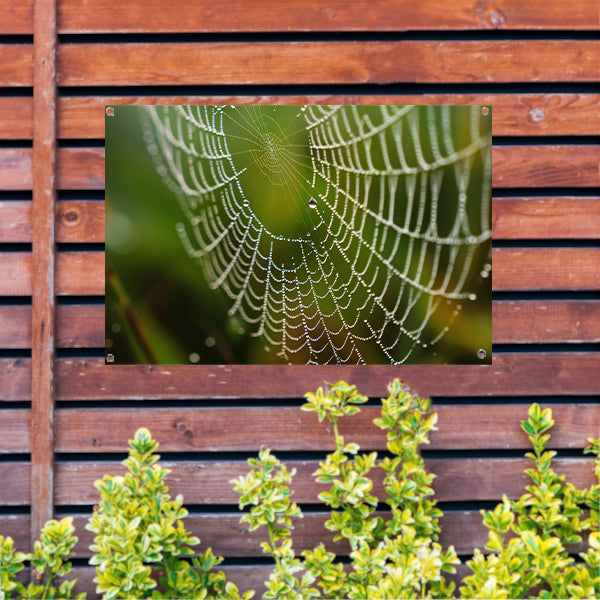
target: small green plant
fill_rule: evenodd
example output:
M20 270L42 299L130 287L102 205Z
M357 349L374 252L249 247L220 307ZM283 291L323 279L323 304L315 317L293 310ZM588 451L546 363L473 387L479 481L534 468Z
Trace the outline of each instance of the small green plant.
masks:
M199 539L191 535L184 527L183 520L188 515L181 496L171 499L168 488L163 479L170 471L157 464L159 457L155 452L158 446L146 428L140 428L129 442L129 456L123 463L128 469L124 476L105 476L95 484L100 493L100 502L87 527L96 534L91 550L95 553L89 563L96 565L97 591L107 600L122 598L186 599L221 598L240 598L237 587L226 579L224 573L212 571L222 560L209 550L195 558L192 546L199 544ZM243 599L251 597L252 593L245 593Z
M487 556L476 549L473 559L467 563L474 573L464 579L461 595L466 598L598 598L600 583L600 546L598 528L598 483L587 490L579 490L552 469L551 462L557 452L546 450L550 436L547 432L554 424L550 408L543 411L537 403L530 407L527 420L522 422L522 428L528 436L534 451L526 454L534 463L534 468L525 470L533 483L527 486L527 492L516 501L510 501L507 497L492 511L482 511L485 525L489 531L489 540L486 546ZM568 550L568 545L581 543L583 533L588 531L589 552L579 554L583 562L576 563ZM598 440L590 439L591 445L585 450L596 454L596 476L600 476L598 456ZM589 510L589 516L585 519L584 506Z
M317 481L330 487L318 496L332 511L325 527L334 533L333 539L348 541L350 564L344 564L322 544L297 558L292 546L293 519L303 517L300 508L292 502L290 486L294 475L268 450L261 450L258 459L249 459L250 473L231 482L240 496L240 508L251 507L242 519L252 530L265 526L270 540L263 544L263 551L273 557L275 564L264 598L453 598L455 583L446 580L444 573L454 573L459 560L452 546L444 551L438 542L440 510L436 506L432 484L435 475L427 473L418 446L428 443L429 432L435 429L437 415L431 412L431 400L412 395L397 379L388 386L389 397L382 400L381 416L374 423L386 433L389 455L379 462L375 453L359 454L359 445L345 441L337 426L340 418L358 413L367 399L344 381L306 395L307 402L302 408L316 413L320 422L326 419L331 424L336 446L314 474ZM473 574L465 577L459 590L461 598L598 598L600 594L600 543L598 529L598 485L580 491L552 470L551 461L556 452L546 450L553 421L551 411L533 404L522 426L534 449L527 455L535 465L526 471L533 482L516 502L505 499L492 511L482 511L489 538L485 554L477 549L468 564ZM390 513L385 519L375 513L381 502L374 496L371 472L378 467L384 470L384 489ZM589 548L577 563L568 551L568 545L580 543L585 532ZM596 475L600 478L599 440L592 440L586 451L596 454Z
M319 482L331 486L318 497L333 510L325 526L334 533L334 540L346 539L350 547L350 565L348 569L322 544L311 551L303 551L303 560L296 558L291 543L292 518L301 516L301 510L289 500L292 475L267 450L260 453L259 460L248 461L252 469L249 474L232 482L240 495L240 508L251 505L250 512L242 518L253 529L265 525L269 533L270 543L263 546L263 550L275 559L276 566L268 584L265 598L300 598L311 597L334 598L443 598L451 596L455 584L446 581L443 572L454 573L458 560L452 546L444 552L437 542L439 511L436 507L431 486L434 476L426 472L418 450L419 444L428 443L428 432L435 428L436 416L430 414L430 400L411 395L396 379L388 388L389 396L382 404L382 416L375 423L387 433L387 448L394 458L385 458L379 465L385 472L384 485L392 515L386 522L374 513L380 501L372 494L373 485L370 473L377 465L377 453L360 454L357 443L346 443L338 428L340 417L357 414L367 398L359 394L355 387L342 382L306 395L308 401L302 408L316 413L320 421L327 419L332 425L336 448L314 474ZM301 580L294 575L302 570ZM283 565L281 549L285 549Z
M73 590L76 580L64 580L56 585L58 578L64 579L71 571L71 564L68 559L73 556L72 549L78 539L74 536L73 517L66 517L61 520L51 520L43 528L40 539L34 543L34 553L28 554L14 551L12 539L0 536L0 600L7 600L15 597L29 600L41 599L70 600L74 598L81 600L85 599L85 593L73 596ZM26 561L30 561L33 572L33 577L37 583L30 583L27 587L15 580L16 574L23 570Z

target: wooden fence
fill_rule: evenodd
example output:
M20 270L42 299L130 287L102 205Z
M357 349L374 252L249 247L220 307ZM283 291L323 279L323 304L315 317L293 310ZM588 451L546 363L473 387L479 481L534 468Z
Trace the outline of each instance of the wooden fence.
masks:
M422 395L433 395L441 421L425 458L439 476L434 487L445 510L443 539L465 556L486 543L477 508L522 490L526 439L518 427L531 401L552 405L557 423L552 444L559 452L557 467L581 486L592 482L591 460L580 457L586 438L600 431L598 342L600 338L600 251L596 244L600 227L599 169L600 95L594 85L600 71L597 6L594 0L570 2L540 0L302 1L168 3L163 0L44 0L1 0L0 7L0 450L0 534L13 536L19 549L26 550L50 515L74 515L80 539L75 562L81 589L94 590L88 565L90 534L82 527L97 499L92 483L105 472L118 473L128 437L142 424L151 429L171 470L172 493L183 493L191 512L189 527L226 560L227 570L242 588L261 586L266 574L258 543L241 525L229 479L245 471L244 459L266 444L298 468L295 500L309 507L295 534L298 549L326 540L323 513L314 508L318 491L309 475L332 442L312 417L297 410L304 392L330 380L346 379L374 398L385 395L386 382L398 376ZM491 104L493 108L493 364L489 366L325 367L124 367L104 364L104 104L299 103ZM365 449L384 449L384 440L370 424L378 408L372 405L347 429Z

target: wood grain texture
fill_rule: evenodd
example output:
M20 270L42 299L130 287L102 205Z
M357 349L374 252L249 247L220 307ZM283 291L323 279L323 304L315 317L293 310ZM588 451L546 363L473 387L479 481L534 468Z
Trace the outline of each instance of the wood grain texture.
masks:
M25 454L31 452L31 438L30 434L31 426L31 411L26 409L0 410L0 440L2 440L0 447L0 454ZM0 535L6 535L4 532Z
M495 197L492 201L492 231L494 240L507 239L596 239L600 230L600 198L556 197L527 197L523 198L503 197Z
M0 148L0 191L7 190L32 190L32 150L27 148Z
M518 40L514 41L410 41L388 42L273 42L135 43L64 44L58 50L58 83L63 86L122 85L177 85L326 84L447 83L555 81L591 82L600 78L600 64L597 59L600 42L571 40Z
M53 517L54 505L54 366L55 344L55 217L56 119L56 4L57 0L45 0L34 5L34 81L33 104L33 165L32 236L33 240L32 275L32 379L31 430L35 432L31 440L31 540L37 540L44 525Z
M475 105L484 104L493 106L492 133L499 136L531 135L587 135L600 134L600 119L595 117L600 110L600 94L510 94L440 94L406 95L256 96L105 96L61 97L58 102L58 137L64 139L75 138L104 139L104 105L137 105L160 104L176 105L187 104L271 104L279 105L320 104L454 104ZM25 112L23 106L29 99L19 98L11 113ZM8 134L16 137L19 133L19 127L15 122ZM11 127L7 121L4 127Z
M599 362L598 354L592 353L537 353L501 353L494 356L492 365L435 366L431 365L395 367L389 366L325 366L312 368L308 366L265 366L258 370L251 366L178 366L162 367L105 365L103 360L67 359L57 361L57 398L63 400L98 399L262 398L301 398L306 391L322 386L325 381L350 380L364 393L379 398L386 392L386 383L399 376L405 383L423 395L464 396L543 395L559 395L596 394L600 391L600 383L595 376ZM24 370L27 366L24 361L21 366Z
M600 146L584 145L547 145L513 146L493 146L492 157L493 165L492 182L495 187L592 187L600 185L599 165L600 157ZM104 190L104 148L60 148L57 153L57 188L65 190ZM31 149L0 149L0 189L31 190Z
M256 555L261 543L266 540L266 533L262 530L248 532L247 524L240 523L241 511L204 514L191 513L184 521L186 529L202 540L200 550L211 547L215 554L228 558L250 558ZM443 547L454 546L458 554L472 554L474 548L483 549L488 540L488 530L483 526L481 514L476 510L448 510L440 520L441 532L439 541ZM330 517L329 513L305 511L302 519L295 520L292 534L293 546L297 553L306 549L314 549L319 543L323 543L328 551L334 552L340 556L346 556L350 554L348 542L342 541L334 542L332 533L325 528L325 521ZM29 551L29 541L21 534L29 521L29 515L0 515L0 529L15 540L15 547L22 551ZM84 529L92 513L88 513L71 513L78 541L73 549L76 558L89 558L91 554L89 547L93 542L94 534ZM584 542L568 547L573 552L584 551L588 545ZM376 515L386 519L389 513L377 511Z
M103 348L105 343L104 324L104 305L59 305L56 309L56 346L60 348ZM31 307L24 305L6 305L0 307L0 348L31 348Z
M6 140L21 139L28 140L33 138L33 99L28 97L0 97L0 114L2 117L0 120L0 139Z
M174 366L166 367L105 365L102 359L57 359L57 376L56 399L61 400L145 400L242 398L251 400L259 398L301 398L306 391L322 386L324 382L343 379L354 382L362 393L375 397L385 395L387 383L397 376L421 395L462 397L479 396L492 398L496 396L553 396L594 395L600 393L600 383L596 375L600 362L597 353L587 352L569 353L565 352L511 353L494 354L492 366L378 366L290 367L267 366L258 370L250 366ZM23 358L0 358L0 401L30 400L30 360Z
M529 480L523 471L530 466L530 460L523 458L439 458L426 460L426 469L438 475L433 485L438 501L500 501L504 492L511 498L517 498L523 493ZM233 491L230 480L246 473L248 468L244 461L191 461L184 463L162 461L163 466L172 470L166 479L172 495L183 494L186 505L208 505L212 504L237 505L238 495ZM92 483L106 474L117 475L125 472L119 462L83 462L72 461L57 463L56 468L56 505L96 505L100 497ZM0 463L0 475L6 484L0 487L0 503L6 506L23 506L29 504L29 464L24 462L9 461ZM315 482L312 474L318 467L318 461L293 461L286 461L286 466L298 470L293 485L295 501L301 503L318 503L318 494L324 489L324 485ZM562 474L577 487L588 487L594 483L593 462L592 458L555 458L552 465L558 473ZM374 493L379 497L383 496L381 471L374 471Z
M31 242L32 238L32 226L31 201L0 201L0 243L8 243Z
M57 202L55 220L57 242L104 242L105 220L104 221L105 206L103 201L89 201L63 200ZM0 201L0 243L32 242L32 224L31 201Z
M276 451L334 451L335 444L330 427L318 422L315 414L305 412L295 407L254 407L250 410L235 408L166 408L144 409L142 419L138 409L61 409L56 412L57 452L67 453L122 452L142 421L160 444L160 452L256 452L257 442ZM425 450L458 450L529 449L530 443L520 427L520 421L527 418L527 406L509 404L452 406L435 405L433 409L438 415L437 430L430 435L431 444ZM551 407L556 424L552 431L552 448L585 448L588 438L600 430L600 405L570 404ZM361 407L361 417L340 420L340 433L366 450L386 450L386 435L372 422L381 414L380 406ZM465 437L464 426L469 423L469 435Z
M33 0L9 0L0 3L0 34L16 34L33 33Z
M510 498L519 498L530 480L523 470L530 467L531 461L524 458L438 458L425 460L426 468L437 475L433 485L438 501L500 501L504 493ZM182 493L187 505L208 505L212 504L237 505L239 497L232 487L230 481L247 472L249 466L243 461L190 461L183 463L163 461L163 465L172 471L164 480L169 485L172 496ZM100 497L93 483L107 473L113 475L122 474L125 470L119 463L99 462L81 462L75 461L56 463L56 505L96 505ZM320 464L317 460L285 461L288 468L298 470L293 485L295 502L319 504L318 494L327 488L315 482L312 475ZM594 483L593 458L555 458L552 467L578 487L589 487ZM378 498L383 496L382 477L384 471L378 470L373 473L374 493ZM256 454L261 443L257 440ZM6 493L0 490L0 498Z
M104 201L88 201L65 200L57 202L56 221L56 234L58 242L87 242L100 243L105 241L105 206Z
M575 301L531 301L496 301L492 302L493 343L567 343L596 342L600 341L600 301L591 300Z
M298 5L281 0L271 0L252 6L251 19L246 3L232 0L220 3L218 11L211 4L193 3L178 5L165 4L162 0L129 0L116 3L106 0L89 3L82 0L64 0L59 3L58 22L59 33L108 32L223 32L238 31L251 32L274 31L370 31L514 29L553 30L561 29L588 30L597 29L597 7L592 0L581 0L570 5L557 1L530 0L525 4L516 0L455 0L450 4L441 0L431 0L421 3L399 0L393 2L361 0L350 5L340 0L331 0L325 3L312 0ZM0 34L15 34L32 33L33 0L10 0L2 3L0 10Z
M99 252L62 252L57 256L56 273L56 295L104 295L104 254ZM0 253L0 271L6 273L6 277L0 279L0 295L30 296L32 292L32 253L18 252Z
M493 249L492 260L494 264L492 290L508 291L513 290L523 291L560 290L597 290L600 286L600 248L515 248Z
M494 291L561 290L596 290L600 284L600 273L597 268L600 260L600 248L570 248L498 248L493 250L492 261L494 265L492 287ZM104 295L104 252L89 252L61 252L57 258L57 270L56 291L57 295ZM0 270L5 270L11 276L0 280L0 295L31 295L31 254L22 252L0 254Z
M29 87L33 85L33 48L32 44L7 44L0 43L0 87Z
M252 6L250 13L247 4L234 0L228 0L220 4L217 11L211 4L193 3L181 5L166 5L160 0L128 0L115 4L105 0L90 4L81 0L65 0L59 4L59 25L61 32L205 32L238 31L252 32L273 31L380 31L494 29L597 29L597 13L591 0L581 0L572 6L561 5L555 0L545 3L540 0L529 1L525 7L516 0L485 0L474 3L468 0L455 0L450 4L441 0L416 3L405 0L397 0L393 2L360 0L349 5L341 0L330 0L324 3L313 0L299 4L278 0L271 0Z
M496 301L492 302L493 328L493 344L520 343L588 343L600 341L600 302L592 300L544 301ZM56 326L56 346L62 348L103 348L105 341L104 318L104 305L61 305L57 307ZM19 305L11 306L0 306L0 348L31 348L31 307Z
M509 239L595 239L600 229L600 197L494 197L492 201L492 232L494 240ZM105 242L105 205L103 201L75 200L63 200L57 202L56 223L56 238L58 242ZM0 242L30 242L32 238L31 231L31 203L27 201L0 201Z
M600 146L552 145L545 146L496 146L493 150L493 170L492 179L494 187L596 187L600 185Z
M0 480L3 484L0 488L0 506L26 506L30 505L31 493L31 483L30 479L31 475L30 462L9 461L0 462ZM27 535L31 533L28 530Z

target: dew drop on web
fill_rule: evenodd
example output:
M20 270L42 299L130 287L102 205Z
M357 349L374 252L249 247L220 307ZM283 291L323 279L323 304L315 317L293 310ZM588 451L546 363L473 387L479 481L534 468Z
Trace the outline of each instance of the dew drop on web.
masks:
M308 203L310 208L312 209L316 209L317 205L317 202L315 198L310 198L309 203Z

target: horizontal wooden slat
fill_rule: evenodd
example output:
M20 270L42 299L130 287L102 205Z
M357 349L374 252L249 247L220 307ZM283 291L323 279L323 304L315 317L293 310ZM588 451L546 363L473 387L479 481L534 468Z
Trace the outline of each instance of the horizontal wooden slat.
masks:
M30 44L4 44L0 43L0 87L29 87L33 85L33 46Z
M0 97L0 114L2 117L0 120L0 139L6 140L19 139L32 139L33 133L33 99L30 97L17 96L19 97Z
M241 511L204 514L190 514L184 521L185 528L201 540L200 550L211 547L215 554L227 558L249 558L259 556L261 551L260 544L268 539L264 529L248 533L248 525L240 523ZM482 523L482 515L476 510L446 511L440 520L441 532L439 541L444 548L453 545L459 555L472 554L475 547L483 550L488 540L488 531ZM311 513L305 512L302 519L294 519L294 528L292 534L293 545L296 553L314 548L323 542L327 550L334 552L339 556L348 556L350 552L348 543L343 541L333 542L333 533L325 529L325 522L330 516L328 512ZM29 515L0 515L0 531L13 538L16 547L20 551L29 551L30 542L27 535L29 519ZM93 542L94 534L85 529L91 514L73 514L73 523L78 540L74 548L75 558L87 558L91 556L90 546ZM572 552L582 551L587 547L587 543L583 542L569 547ZM386 519L390 513L378 512L377 515Z
M56 227L56 242L104 242L104 220L105 206L103 201L80 201L65 200L57 202ZM0 201L0 243L5 242L13 243L32 242L31 201Z
M58 99L57 127L59 139L100 139L104 137L104 105L191 104L285 104L291 105L306 104L435 104L493 105L492 133L496 136L583 135L600 134L600 120L595 117L600 109L600 94L571 94L567 93L529 94L511 94L457 94L324 96L320 95L302 96L116 96L62 97ZM25 97L0 98L0 112L5 116L0 123L0 139L32 139L32 99Z
M496 301L492 302L493 328L493 344L514 343L576 343L600 341L600 302L591 300L577 301ZM104 305L61 305L57 307L56 342L58 348L96 348L105 346ZM31 308L27 306L8 306L0 306L0 348L31 348Z
M104 360L70 359L57 359L56 400L152 399L273 398L297 398L329 381L344 379L355 384L362 393L381 398L388 382L398 376L421 395L454 397L524 395L532 396L591 395L600 393L600 382L596 376L600 362L598 354L585 352L511 353L494 354L492 366L477 365L369 366L364 367L350 366L265 366L258 370L252 366L172 366L166 367L105 365ZM30 400L30 359L0 359L0 400Z
M20 34L33 33L33 0L11 0L4 2L0 5L0 34Z
M497 197L492 200L492 232L494 240L507 239L596 239L600 231L600 198L554 197L531 197L525 198Z
M492 306L493 334L493 343L539 343L596 342L600 341L600 301L493 301Z
M492 199L492 231L494 240L511 239L595 239L600 229L600 197L581 198L575 197L497 197ZM57 202L57 242L105 242L105 205L103 201L86 201L65 200ZM27 201L0 201L0 242L31 242L31 203Z
M433 485L438 501L500 500L505 493L509 498L517 498L522 494L529 480L524 471L532 462L524 458L463 458L445 459L426 459L426 468L437 475ZM230 481L247 472L248 467L244 461L209 461L178 463L164 461L162 465L171 470L165 481L169 486L172 495L182 494L187 505L207 505L212 504L237 505L239 497L233 490ZM74 461L56 463L55 501L57 505L96 505L100 496L92 483L106 474L116 475L123 473L124 469L118 462L79 462ZM0 504L12 506L29 504L29 464L22 462L0 462L0 474L5 485L0 487ZM286 461L286 465L297 470L293 486L295 501L301 503L318 503L318 494L326 488L315 482L312 474L319 466L318 461ZM556 458L553 462L554 469L578 487L588 487L594 484L593 458ZM382 481L383 471L378 469L373 473L374 495L383 498Z
M27 506L30 502L30 462L25 462L10 461L8 462L0 462L0 480L3 484L0 488L0 506Z
M59 4L58 27L61 32L206 32L239 31L251 32L272 31L383 31L490 29L597 29L597 13L591 0L580 0L569 12L568 7L555 1L544 4L541 0L529 1L525 7L516 0L474 3L468 0L455 0L452 4L439 0L417 3L404 1L391 3L384 0L361 0L349 4L341 0L330 0L324 3L313 0L299 4L278 0L271 0L253 6L250 14L245 4L229 0L219 5L219 11L204 3L187 3L183 5L166 5L160 0L129 0L116 5L108 0L85 4L78 0L64 0Z
M555 145L539 146L497 146L493 148L493 170L492 179L494 187L570 187L600 186L600 146Z
M386 383L399 376L421 394L430 395L469 396L473 395L492 396L496 395L593 394L600 392L600 383L594 375L599 363L598 355L593 353L549 353L529 354L507 353L494 356L492 366L435 366L431 365L398 367L384 366L362 367L343 366L312 368L308 366L267 366L258 371L252 366L225 366L207 367L185 366L157 367L105 365L103 360L59 360L57 367L57 400L89 399L208 398L216 397L255 398L301 397L308 390L315 389L326 381L345 379L352 382L364 393L378 397L384 394Z
M494 267L493 276L493 291L546 290L594 290L600 286L600 272L597 267L600 260L600 248L498 248L493 250L492 259ZM104 295L104 254L100 252L62 252L57 257L57 294L62 295ZM8 276L0 281L0 295L31 295L31 283L30 279L31 257L29 253L15 252L0 254L0 271L6 272Z
M105 205L103 201L78 201L64 200L57 203L56 226L56 236L58 242L104 242L105 236Z
M533 145L531 146L494 146L492 155L493 165L492 182L495 187L591 187L600 185L600 178L598 165L600 161L600 146L574 145ZM104 190L104 148L60 148L57 153L57 187L64 190L77 189ZM31 149L0 149L0 189L31 190Z
M600 248L562 248L506 248L493 250L492 258L494 267L493 276L493 290L503 291L512 290L526 291L531 290L597 290L600 286Z
M600 45L597 41L559 40L519 40L515 41L425 41L369 42L255 42L251 44L235 42L177 43L133 43L65 44L58 47L57 68L58 84L64 86L125 85L165 85L334 84L378 84L402 82L419 83L525 82L536 81L596 81L600 75L600 67L596 58Z
M171 105L192 104L353 104L438 104L493 105L492 135L506 136L517 135L553 135L600 134L600 120L594 117L600 109L600 95L596 94L425 94L418 95L290 96L182 96L154 97L150 96L65 97L59 98L57 122L59 138L104 138L104 105L114 105L167 104ZM15 136L19 129L15 126Z
M278 0L271 0L253 6L250 16L246 4L230 0L219 3L219 10L206 3L185 3L181 5L167 5L161 0L130 0L117 3L105 0L90 3L79 0L62 0L58 6L58 29L60 33L145 32L202 32L323 31L396 31L421 30L517 29L552 30L561 29L588 30L597 29L597 8L593 0L581 0L570 5L556 1L531 0L524 4L518 0L501 0L474 3L470 0L455 0L451 5L443 0L437 0L419 3L405 1L390 3L383 0L359 1L350 5L342 0L319 2L312 0L299 4ZM0 23L0 34L32 33L33 0L3 2Z
M59 305L56 309L56 347L61 348L93 348L104 347L105 340L104 327L104 305ZM0 307L0 348L31 348L31 307L24 305L6 305Z
M531 466L531 461L523 458L457 458L453 459L426 459L426 469L438 475L433 484L438 501L501 500L503 493L510 498L520 497L530 480L523 471ZM233 490L230 481L247 472L248 468L245 462L226 461L173 463L165 460L164 465L172 470L166 480L172 495L183 494L186 504L216 504L237 505L239 497ZM78 462L56 464L56 504L61 505L97 504L99 496L93 482L107 473L116 474L124 472L118 464ZM286 461L287 466L298 469L293 487L295 501L301 503L319 503L318 494L326 489L325 485L316 483L312 475L319 465L318 461ZM592 458L562 458L553 460L554 469L579 487L588 487L594 483L593 462ZM379 469L373 473L375 496L383 497L382 482L383 471Z
M10 454L29 453L31 445L30 442L30 410L22 409L9 409L0 411L0 439L2 443L0 445L0 454Z
M32 174L31 170L32 160L32 150L27 148L0 148L0 190L32 190Z
M314 414L301 411L299 407L254 407L250 410L235 408L174 408L144 409L142 418L138 409L61 409L56 411L56 451L65 453L122 452L142 421L160 443L161 452L183 452L254 451L258 442L277 451L334 451L335 443L329 427L319 425ZM527 406L502 404L498 405L433 406L438 416L438 431L432 432L427 450L456 450L527 449L530 445L520 426L520 421L527 418ZM588 438L600 430L600 405L571 404L552 407L556 424L552 431L552 448L584 448ZM341 420L340 431L346 438L359 444L362 449L386 449L386 436L373 422L382 412L376 405L361 408L361 418ZM465 437L464 426L469 423L469 435Z
M57 256L56 279L56 294L61 295L104 295L104 253L98 252L62 252ZM0 279L0 295L31 295L31 253L17 252L0 253L0 272L6 273L6 277Z

